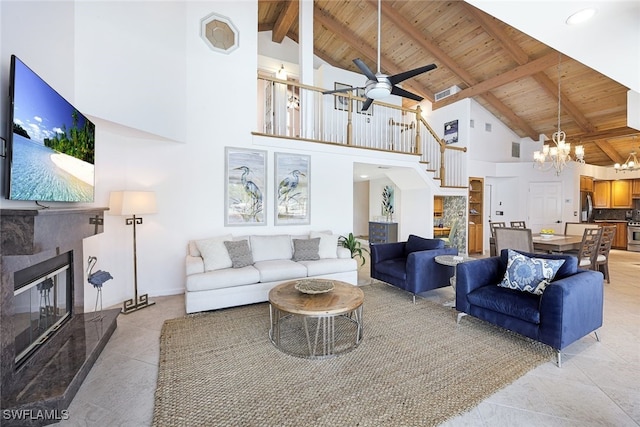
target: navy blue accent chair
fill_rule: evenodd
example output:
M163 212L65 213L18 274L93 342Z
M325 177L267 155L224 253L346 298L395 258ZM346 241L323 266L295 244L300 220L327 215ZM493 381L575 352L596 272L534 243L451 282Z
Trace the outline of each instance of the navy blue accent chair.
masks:
M601 327L603 322L603 275L599 271L583 270L578 267L578 261L576 256L552 254L536 254L518 251L529 257L565 260L555 277L540 296L517 290L499 287L505 273L508 260L508 252L505 248L498 256L461 263L457 265L456 308L459 312L468 314L548 345L556 350L558 367L561 367L561 350Z
M428 239L411 234L406 242L400 242L370 245L371 263L371 277L385 282L412 293L415 303L415 295L419 293L449 285L449 280L454 274L453 267L442 265L435 262L435 257L439 255L458 255L457 248L445 248L445 242L440 239Z

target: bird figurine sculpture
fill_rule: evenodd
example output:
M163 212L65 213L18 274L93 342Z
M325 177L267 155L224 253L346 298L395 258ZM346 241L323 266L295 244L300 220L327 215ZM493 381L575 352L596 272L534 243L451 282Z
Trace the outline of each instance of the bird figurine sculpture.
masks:
M97 289L96 302L94 310L96 314L92 320L100 320L104 317L101 314L98 314L98 298L100 301L100 313L102 312L102 288L104 283L109 280L113 279L110 273L102 270L99 270L95 272L91 272L97 262L97 257L91 256L88 259L88 266L87 273L88 277L87 281Z

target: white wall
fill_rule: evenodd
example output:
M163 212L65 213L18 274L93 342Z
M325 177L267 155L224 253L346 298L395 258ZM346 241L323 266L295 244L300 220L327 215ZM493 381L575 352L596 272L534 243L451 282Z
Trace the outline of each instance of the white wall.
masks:
M178 141L185 141L185 116L186 94L185 38L188 34L185 18L186 8L184 2L154 2L132 1L125 4L121 2L76 2L75 33L76 104L89 114Z
M369 217L369 181L360 181L358 182L354 182L353 186L354 188L353 192L354 208L353 233L356 235L368 235L369 233L368 229Z

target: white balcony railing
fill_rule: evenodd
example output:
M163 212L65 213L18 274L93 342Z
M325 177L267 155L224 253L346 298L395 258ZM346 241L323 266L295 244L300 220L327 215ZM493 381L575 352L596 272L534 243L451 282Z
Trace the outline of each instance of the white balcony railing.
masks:
M272 136L335 144L401 153L418 155L420 162L426 164L426 169L434 173L434 178L440 180L440 185L450 187L466 187L468 180L465 155L466 148L446 145L421 115L420 106L413 110L394 105L375 101L367 111L362 112L361 107L366 98L356 96L349 92L330 95L322 95L323 89L297 83L259 75L258 80L259 117L258 122L259 133Z

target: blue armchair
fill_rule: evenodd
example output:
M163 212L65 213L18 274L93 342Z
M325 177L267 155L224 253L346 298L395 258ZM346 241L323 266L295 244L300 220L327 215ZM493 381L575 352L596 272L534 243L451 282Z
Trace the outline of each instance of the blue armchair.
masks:
M371 277L388 283L412 293L414 302L416 294L449 285L449 280L454 274L453 267L437 264L434 259L438 255L457 255L458 251L454 248L446 248L443 239L426 239L411 234L406 242L401 242L381 244L372 244L370 248L371 258Z
M504 277L508 261L508 250L504 249L498 256L461 263L457 267L456 308L460 313L465 313L551 346L556 350L558 367L562 366L561 350L581 338L601 327L603 320L603 276L601 272L579 269L576 256L521 253L529 257L566 260L552 281L546 287L541 295L497 286Z

